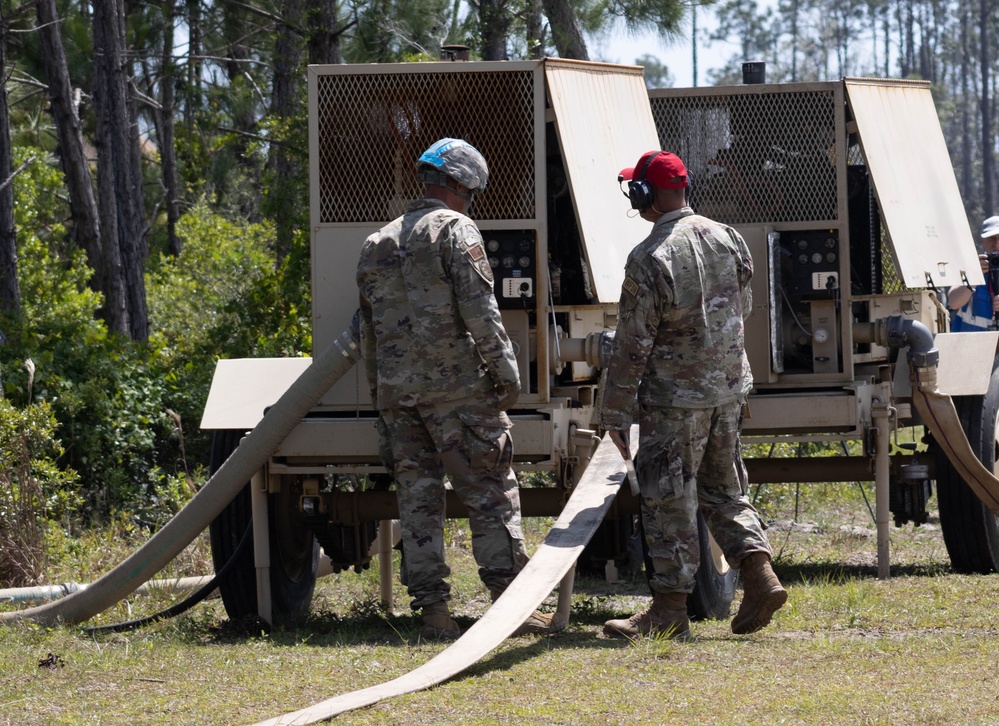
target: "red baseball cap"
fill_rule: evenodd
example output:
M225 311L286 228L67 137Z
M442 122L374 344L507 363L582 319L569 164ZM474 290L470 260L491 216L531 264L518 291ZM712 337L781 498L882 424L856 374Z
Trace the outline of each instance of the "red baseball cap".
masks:
M659 150L645 152L634 167L624 169L619 173L618 181L631 180L638 176L637 181L645 180L655 187L665 189L680 189L688 187L687 170L682 160L673 153ZM676 177L680 177L681 181L675 181Z

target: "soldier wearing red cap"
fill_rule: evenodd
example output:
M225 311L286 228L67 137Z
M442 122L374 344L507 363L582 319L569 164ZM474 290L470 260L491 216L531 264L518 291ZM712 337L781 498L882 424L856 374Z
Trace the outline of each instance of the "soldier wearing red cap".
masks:
M744 345L744 318L750 313L753 264L746 242L734 229L694 213L687 204L688 172L682 160L673 153L658 150L645 153L634 167L621 170L619 182L627 181L630 203L653 227L649 236L631 251L626 264L614 348L601 391L599 426L608 431L626 459L630 453L628 434L636 413L641 437L636 463L642 501L641 516L654 571L649 575L653 598L649 609L625 619L608 621L603 628L607 635L634 637L657 633L680 639L691 637L686 603L699 565L698 508L730 564L741 570L745 595L731 628L737 634L754 632L766 626L788 597L769 565L772 553L757 512L746 497L744 468L738 451L742 410L753 381Z

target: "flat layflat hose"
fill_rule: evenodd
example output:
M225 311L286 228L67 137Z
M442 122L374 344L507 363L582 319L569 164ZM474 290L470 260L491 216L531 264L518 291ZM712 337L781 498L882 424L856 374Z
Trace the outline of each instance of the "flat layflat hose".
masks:
M935 346L933 333L920 321L899 315L893 315L876 322L873 332L877 342L895 349L909 345L908 361L912 383L912 401L922 420L955 469L980 500L995 513L999 515L999 479L978 460L970 446L951 397L939 391L937 385L937 369L939 361L939 352Z
M149 540L121 563L87 588L51 603L19 611L0 613L0 622L31 620L42 624L79 623L99 613L125 598L163 568L200 534L229 503L264 464L305 415L340 378L348 372L360 356L356 314L352 326L340 334L327 349L320 354L273 406L268 409L261 420L192 500Z
M937 391L935 369L913 368L916 372L912 395L914 404L924 423L930 430L935 440L961 477L984 504L995 513L999 515L999 479L982 464L972 451L951 398Z
M526 566L485 614L454 643L425 664L406 674L386 683L341 695L300 710L257 724L263 726L310 724L396 696L425 689L447 680L474 664L507 639L545 599L574 564L585 546L601 523L624 478L623 462L616 445L606 436L600 443L552 529Z

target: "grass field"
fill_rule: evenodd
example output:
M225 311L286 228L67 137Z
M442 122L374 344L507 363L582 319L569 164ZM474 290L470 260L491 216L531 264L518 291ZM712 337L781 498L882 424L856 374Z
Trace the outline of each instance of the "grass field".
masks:
M925 526L892 529L892 579L876 579L876 539L871 515L857 485L814 485L800 489L784 485L764 487L758 499L776 555L776 568L791 596L768 629L750 636L732 636L727 621L695 622L693 642L611 640L601 636L602 621L643 608L648 599L643 573L624 573L620 582L578 577L569 628L558 636L511 639L464 674L440 686L340 716L336 723L358 724L999 724L999 651L996 647L999 576L953 575L935 516ZM445 646L419 642L419 621L409 611L400 587L392 614L379 610L377 562L362 574L346 573L320 579L310 616L299 624L264 632L256 624L228 622L219 600L207 601L181 617L127 633L93 636L74 628L46 628L21 623L0 628L0 724L248 724L402 675L430 659ZM136 535L111 531L64 543L51 566L49 582L90 581L131 550ZM475 576L465 521L448 522L454 605L460 623L468 627L488 606L488 597ZM154 612L167 604L162 596L137 598L102 615L91 624L117 621ZM171 570L172 576L208 573L206 544L199 540ZM525 522L532 542L541 541L549 521Z

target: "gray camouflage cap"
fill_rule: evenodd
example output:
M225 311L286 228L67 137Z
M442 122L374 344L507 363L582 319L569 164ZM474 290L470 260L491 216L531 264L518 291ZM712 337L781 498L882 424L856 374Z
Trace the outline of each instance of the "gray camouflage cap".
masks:
M424 172L431 172L428 166L472 191L480 193L486 189L488 174L487 164L481 153L466 141L459 139L445 138L436 142L423 153L417 161L417 168L422 181L430 183L440 183L432 173L428 175Z

